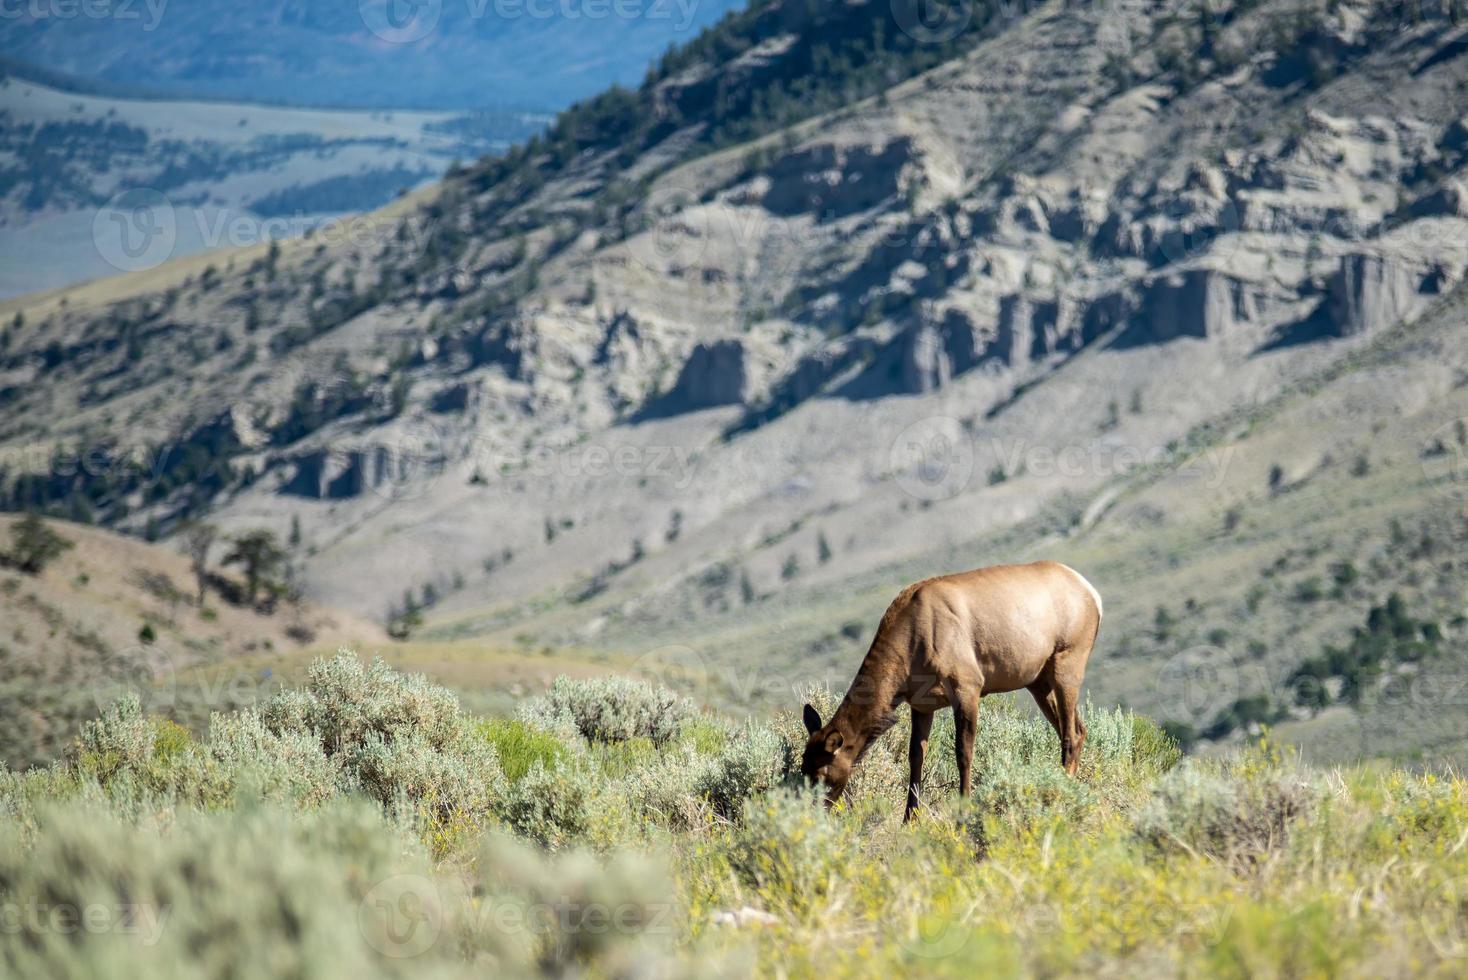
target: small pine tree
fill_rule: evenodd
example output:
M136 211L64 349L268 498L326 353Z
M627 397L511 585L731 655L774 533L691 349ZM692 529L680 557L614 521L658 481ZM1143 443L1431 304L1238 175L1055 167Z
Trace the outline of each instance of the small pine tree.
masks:
M818 532L817 539L817 552L818 562L823 565L827 563L831 560L833 553L824 532Z
M288 555L278 542L274 532L264 529L256 529L230 539L231 549L222 560L224 565L238 564L242 566L246 581L246 602L253 603L263 586L268 593L274 591L279 584L279 576L285 565Z
M1232 533L1237 530L1241 523L1243 516L1243 510L1238 505L1230 508L1225 514L1224 521L1224 529L1226 533Z
M185 528L183 536L184 549L189 559L196 584L196 605L202 606L205 599L208 582L208 555L217 537L217 529L212 525L204 523L193 523Z
M756 601L758 597L751 580L746 570L741 569L740 580L740 585L741 601L747 605Z
M10 527L11 547L7 556L8 562L24 573L38 576L49 563L74 546L72 542L51 529L37 512L30 512Z

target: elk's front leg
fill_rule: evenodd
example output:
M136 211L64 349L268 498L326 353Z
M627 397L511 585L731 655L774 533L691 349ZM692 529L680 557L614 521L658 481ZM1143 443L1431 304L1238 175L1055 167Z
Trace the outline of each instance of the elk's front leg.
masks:
M971 771L980 701L980 694L977 689L965 687L950 691L950 700L955 716L955 745L957 766L959 774L959 792L961 797L968 797L971 789Z
M910 775L904 823L908 822L920 803L920 790L927 747L934 717L931 712L924 713L913 710L912 715L912 727L909 750Z

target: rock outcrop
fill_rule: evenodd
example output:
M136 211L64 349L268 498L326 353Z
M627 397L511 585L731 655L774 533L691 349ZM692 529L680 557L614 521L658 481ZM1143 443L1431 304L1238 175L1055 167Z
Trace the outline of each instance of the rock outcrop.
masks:
M997 330L991 351L1000 362L1016 368L1024 368L1035 356L1043 356L1046 351L1047 337L1052 337L1058 321L1058 304L1053 301L1037 300L1022 294L1003 296L1000 301Z
M352 448L325 447L293 456L294 473L279 488L279 493L321 500L339 500L357 497L371 491L391 498L402 487L442 471L443 459L435 451L419 452L420 447L372 445Z
M1421 274L1401 258L1381 254L1355 253L1342 257L1339 269L1329 283L1329 310L1332 320L1341 336L1362 334L1404 319L1422 307L1422 297L1419 290Z
M738 340L731 339L698 344L694 347L679 373L678 379L669 394L671 400L689 409L697 409L742 403L746 397L748 381L745 346Z
M1245 284L1219 271L1205 268L1197 268L1179 272L1170 272L1157 276L1147 285L1139 320L1144 336L1153 342L1163 342L1182 337L1209 339L1227 335L1239 322L1255 319L1255 313L1251 294Z

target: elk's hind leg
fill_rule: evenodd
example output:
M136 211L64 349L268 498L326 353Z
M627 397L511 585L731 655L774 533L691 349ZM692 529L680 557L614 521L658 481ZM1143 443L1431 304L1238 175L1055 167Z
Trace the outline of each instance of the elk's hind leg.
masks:
M1057 711L1054 694L1047 681L1043 677L1027 688L1035 699L1042 713L1055 730L1058 736L1063 737L1060 720Z
M1086 738L1086 727L1079 714L1078 708L1086 660L1090 652L1089 647L1083 651L1074 649L1058 652L1047 665L1046 671L1054 699L1054 707L1057 717L1057 730L1060 736L1063 766L1069 774L1076 775L1080 754Z

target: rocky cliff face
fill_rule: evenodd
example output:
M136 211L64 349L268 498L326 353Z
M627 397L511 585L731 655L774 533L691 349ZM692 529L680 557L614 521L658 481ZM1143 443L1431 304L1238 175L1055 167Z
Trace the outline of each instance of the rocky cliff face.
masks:
M852 573L931 547L906 505L974 500L1021 468L996 446L1008 439L1083 445L1115 438L1119 402L1137 405L1127 439L1159 447L1248 399L1257 399L1433 306L1468 271L1468 122L1462 115L1468 58L1448 56L1460 30L1449 16L1360 2L1318 7L1255 1L1199 13L1044 8L928 49L890 26L930 67L871 96L783 126L735 125L721 106L754 116L771 81L812 64L814 44L796 4L766 3L749 16L755 43L727 57L710 44L638 93L591 104L562 120L562 132L507 160L474 165L350 235L159 269L123 282L25 302L0 365L9 502L65 507L80 494L102 518L135 531L207 510L226 522L281 522L301 514L317 546L308 570L322 595L374 613L412 584L470 578L459 604L530 601L593 580L601 617L639 616L639 589L685 590L713 564L742 564L757 595L783 580L765 541L822 515L843 531L843 567ZM1030 468L1024 493L964 512L964 534L1000 526L1101 486L1109 471L1044 476ZM23 477L54 450L175 447L166 475ZM968 475L951 494L906 453L929 450L932 424ZM486 562L505 547L521 556L512 582ZM249 437L214 438L221 411L248 427ZM843 7L841 30L890 10Z

